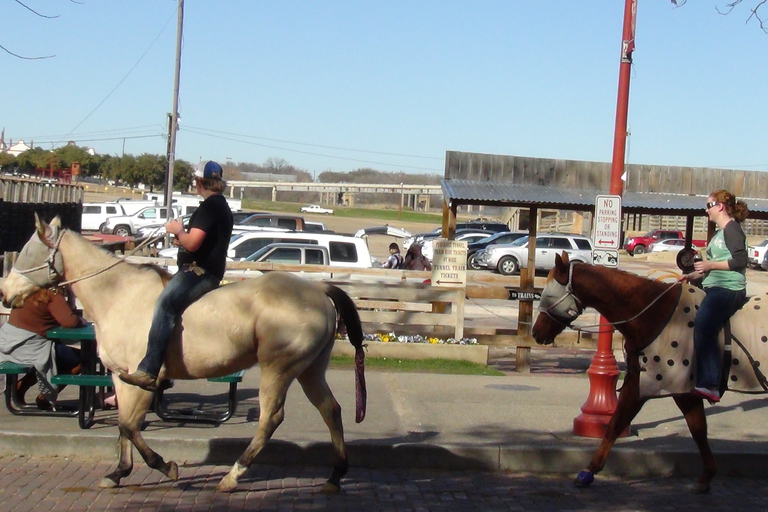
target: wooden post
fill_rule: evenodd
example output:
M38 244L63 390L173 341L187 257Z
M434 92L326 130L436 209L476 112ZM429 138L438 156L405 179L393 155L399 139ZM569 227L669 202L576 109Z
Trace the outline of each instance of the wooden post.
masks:
M515 371L521 373L530 373L530 359L531 347L527 346L517 346L516 348Z

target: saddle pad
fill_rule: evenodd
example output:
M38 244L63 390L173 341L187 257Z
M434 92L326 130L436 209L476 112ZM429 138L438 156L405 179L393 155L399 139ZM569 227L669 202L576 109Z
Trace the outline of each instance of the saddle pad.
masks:
M638 355L641 370L639 388L641 398L651 398L691 392L695 383L695 364L693 337L693 328L698 307L705 294L703 291L689 285L683 285L684 288L674 314L666 327L658 337ZM764 301L762 295L750 299L731 319L731 330L734 337L740 341L764 373L768 373L768 318L761 308ZM732 364L727 388L734 391L751 392L765 392L758 380L746 353L733 341L732 346ZM724 349L724 338L721 331L719 338L721 357Z

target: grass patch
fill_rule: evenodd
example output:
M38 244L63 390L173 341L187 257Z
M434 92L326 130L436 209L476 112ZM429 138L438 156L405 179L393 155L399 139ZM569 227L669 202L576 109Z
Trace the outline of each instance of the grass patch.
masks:
M421 373L438 373L464 375L504 376L504 373L490 367L476 363L458 360L438 359L409 359L387 358L376 358L366 357L365 362L366 369L393 371ZM330 363L330 367L335 369L354 368L354 358L349 356L333 356Z
M377 219L388 221L419 222L431 224L442 224L442 216L438 214L423 213L410 210L404 210L401 212L395 209L388 209L384 207L373 208L343 207L334 206L334 216L349 218L358 218ZM243 208L250 210L277 212L282 212L301 215L300 209L305 203L276 202L245 199L243 202Z

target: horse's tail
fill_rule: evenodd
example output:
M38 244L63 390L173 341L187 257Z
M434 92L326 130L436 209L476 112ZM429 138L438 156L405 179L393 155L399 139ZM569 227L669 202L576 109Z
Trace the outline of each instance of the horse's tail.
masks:
M364 372L364 358L365 358L363 341L364 339L360 318L355 304L348 294L336 286L326 283L325 288L326 294L332 299L339 314L346 327L348 337L355 350L356 405L356 423L362 422L365 417L366 411L367 393Z

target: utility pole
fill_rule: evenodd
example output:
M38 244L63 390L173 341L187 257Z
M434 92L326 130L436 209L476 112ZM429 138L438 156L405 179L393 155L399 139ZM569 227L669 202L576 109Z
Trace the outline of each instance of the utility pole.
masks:
M168 160L168 169L166 179L165 202L167 209L167 221L173 219L172 207L172 197L175 159L176 135L178 128L178 101L180 78L181 52L182 44L184 5L184 0L179 0L178 5L177 35L176 46L176 57L172 112L169 127Z
M586 437L603 438L609 421L617 407L616 386L620 372L612 349L613 327L601 314L597 351L587 372L590 382L590 393L586 403L581 408L582 414L574 419L574 434ZM625 7L622 38L621 57L610 187L610 194L621 196L623 191L623 184L621 177L623 173L626 150L630 75L632 59L635 43L635 29L637 0L625 0ZM622 436L630 433L628 427Z

